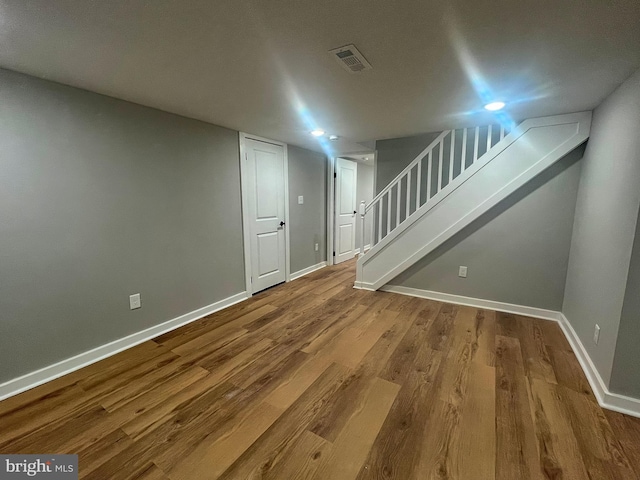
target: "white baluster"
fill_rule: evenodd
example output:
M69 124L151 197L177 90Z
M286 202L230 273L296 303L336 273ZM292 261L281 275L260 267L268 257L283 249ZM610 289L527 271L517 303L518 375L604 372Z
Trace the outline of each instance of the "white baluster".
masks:
M412 176L411 171L410 169L407 175L407 179L406 200L406 210L405 219L409 217L410 213L410 206L411 180Z
M502 140L505 136L505 129L503 125L501 125L500 132L500 140Z
M370 229L370 237L372 245L370 246L374 246L376 244L375 239L374 233L375 229L375 222L373 216L374 211L371 208L371 219L369 223Z
M455 144L455 130L452 130L451 133L450 155L449 168L449 182L450 184L453 179L454 160Z
M387 235L390 233L391 229L391 195L392 189L389 189L389 190L386 195L387 199L387 212L386 227L386 231Z
M420 207L421 182L421 171L422 159L419 163L418 161L417 170L417 182L416 195L415 208L417 211Z
M478 155L479 137L479 126L475 127L474 144L473 164L478 159Z
M441 141L439 145L439 175L438 192L442 189L443 175L443 151L444 141Z
M397 202L396 208L397 206L396 219L396 224L395 222L396 229L399 224L400 224L401 200L401 180L399 180L397 184Z
M426 201L428 202L431 196L431 194L432 188L431 183L433 176L432 155L432 151L430 151L428 155L427 174L427 181L426 186L427 190Z
M376 210L378 215L378 233L377 237L378 239L377 243L381 242L382 236L382 196L377 202L376 206Z
M466 168L466 161L467 139L467 129L466 127L463 131L461 159L461 174Z
M359 211L361 223L360 234L360 255L364 255L365 237L365 225L366 205L365 201L361 201L359 207Z
M491 123L488 127L487 140L487 152L491 149L492 145L492 126Z

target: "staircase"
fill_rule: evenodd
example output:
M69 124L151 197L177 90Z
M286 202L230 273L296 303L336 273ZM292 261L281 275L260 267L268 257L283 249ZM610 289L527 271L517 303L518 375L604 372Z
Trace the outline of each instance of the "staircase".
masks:
M358 258L355 287L370 290L377 290L436 248L588 139L590 130L591 111L571 114L529 119L518 125L491 125L466 129L444 131L367 205L362 204L360 212L363 236L366 223L372 225L372 249Z

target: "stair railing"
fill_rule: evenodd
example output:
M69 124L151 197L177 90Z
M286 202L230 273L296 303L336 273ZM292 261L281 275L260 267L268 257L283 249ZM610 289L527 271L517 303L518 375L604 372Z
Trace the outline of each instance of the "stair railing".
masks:
M450 183L500 142L513 129L498 125L488 125L461 129L443 131L368 204L360 206L361 228L361 246L365 245L365 222L367 214L371 216L371 247L375 245L406 221L435 195L446 188ZM364 253L363 247L360 254Z

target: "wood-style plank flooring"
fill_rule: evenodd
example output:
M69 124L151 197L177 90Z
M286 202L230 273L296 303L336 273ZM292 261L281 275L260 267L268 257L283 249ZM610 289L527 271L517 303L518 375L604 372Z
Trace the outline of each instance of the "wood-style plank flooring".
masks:
M253 298L64 377L0 403L0 453L79 453L81 479L320 479L324 480L371 479L572 479L640 479L640 420L600 409L572 351L556 323L381 292L353 290L354 263L349 261L266 291Z

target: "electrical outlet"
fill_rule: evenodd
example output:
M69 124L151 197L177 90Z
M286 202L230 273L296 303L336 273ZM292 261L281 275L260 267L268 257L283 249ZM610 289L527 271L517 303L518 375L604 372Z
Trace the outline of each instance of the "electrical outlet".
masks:
M597 324L595 324L594 334L593 339L594 343L597 345L599 341L600 329L599 325Z
M304 197L301 195L302 196L298 196L298 204L301 205L304 203Z
M464 278L468 277L467 276L467 266L460 266L458 276Z
M141 308L141 297L139 293L132 295L131 294L129 298L130 300L130 309L132 310Z
M314 248L315 251L318 251L319 249L319 244L317 243L315 243Z

